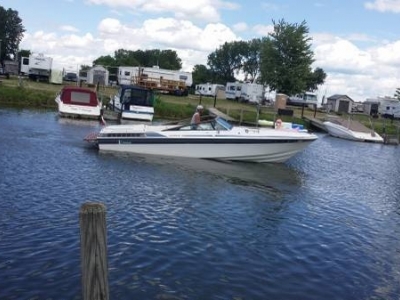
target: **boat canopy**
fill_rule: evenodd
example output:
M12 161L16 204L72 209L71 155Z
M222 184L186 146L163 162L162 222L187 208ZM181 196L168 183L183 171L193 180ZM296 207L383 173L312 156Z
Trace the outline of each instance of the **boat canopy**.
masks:
M61 99L64 104L68 104L88 106L92 106L94 107L98 105L99 103L96 92L92 90L89 89L72 86L67 86L62 89L61 94Z
M154 94L152 90L134 85L122 85L118 93L120 97L121 101L122 104L126 105L130 105L145 106L152 107L153 105L154 98Z

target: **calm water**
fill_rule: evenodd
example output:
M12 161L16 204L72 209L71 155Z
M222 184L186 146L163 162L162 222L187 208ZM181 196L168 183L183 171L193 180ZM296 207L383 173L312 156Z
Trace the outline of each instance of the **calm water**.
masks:
M107 208L110 299L398 299L400 292L400 153L398 147L350 142L323 135L307 149L283 165L266 165L141 157L129 155L100 154L86 145L82 138L99 128L98 123L58 119L55 112L19 111L0 108L0 299L81 299L80 262L79 209L84 202L93 201L103 202Z

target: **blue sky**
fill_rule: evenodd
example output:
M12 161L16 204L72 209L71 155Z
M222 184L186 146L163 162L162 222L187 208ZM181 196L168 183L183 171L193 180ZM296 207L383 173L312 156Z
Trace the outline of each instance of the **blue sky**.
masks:
M380 96L392 96L400 84L400 0L300 0L253 1L249 0L189 0L48 0L2 0L0 6L18 11L26 31L20 48L54 57L54 66L69 69L75 69L81 64L91 65L93 60L103 55L113 55L114 51L121 48L130 50L161 49L171 49L176 51L183 62L183 69L190 72L195 64L206 64L207 56L226 41L245 40L267 36L272 29L272 20L277 21L283 19L290 23L299 23L305 21L309 29L315 61L313 67L321 67L328 75L326 82L319 90L319 95L346 94L357 102Z

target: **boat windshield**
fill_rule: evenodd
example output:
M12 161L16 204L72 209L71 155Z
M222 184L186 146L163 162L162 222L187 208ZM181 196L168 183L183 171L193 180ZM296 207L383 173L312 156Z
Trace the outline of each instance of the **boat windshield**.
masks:
M215 123L214 126L216 130L231 130L233 126L224 119L220 117L218 117L215 119Z

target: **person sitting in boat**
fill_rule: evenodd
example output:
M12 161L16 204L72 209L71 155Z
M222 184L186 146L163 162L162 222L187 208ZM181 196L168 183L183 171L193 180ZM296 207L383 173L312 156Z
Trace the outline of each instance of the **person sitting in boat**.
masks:
M281 119L277 119L275 122L275 129L281 129L282 127L282 120Z
M197 129L197 128L201 121L201 115L204 109L202 105L198 105L196 108L196 110L192 117L190 125L191 125L191 129Z

